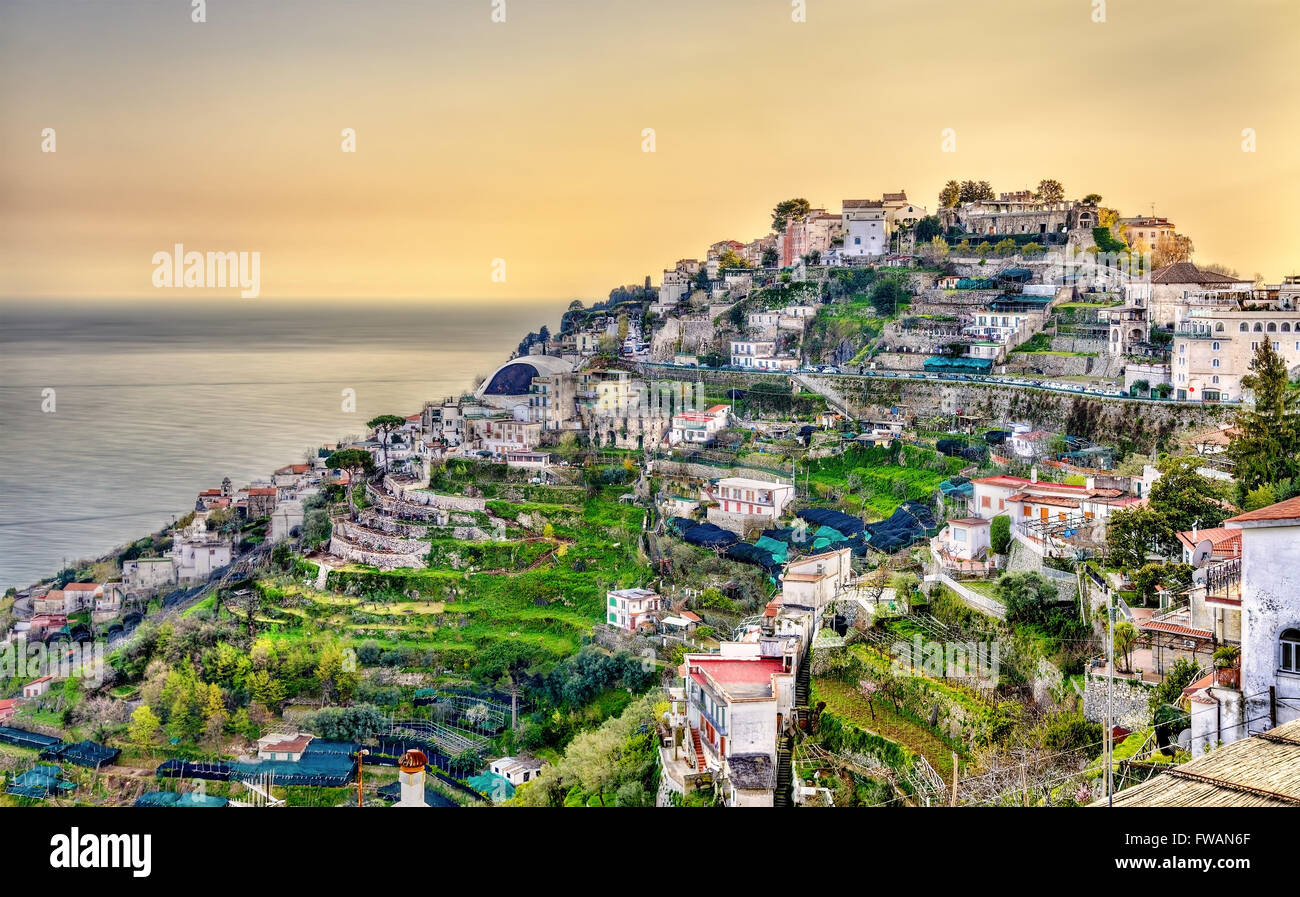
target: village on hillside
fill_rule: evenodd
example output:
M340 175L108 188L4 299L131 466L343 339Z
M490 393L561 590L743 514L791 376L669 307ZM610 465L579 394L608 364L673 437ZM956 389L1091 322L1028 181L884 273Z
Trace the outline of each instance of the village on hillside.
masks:
M1156 804L1186 799L1174 771L1217 762L1229 771L1199 777L1204 800L1260 799L1269 733L1300 718L1300 442L1300 275L1268 280L1195 261L1193 241L1165 217L1125 216L1095 193L1070 200L1058 181L996 194L986 181L949 182L933 201L895 191L822 209L799 197L775 204L771 233L748 242L726 238L596 303L572 302L556 332L542 326L469 391L383 416L248 485L214 474L176 524L2 599L0 657L23 659L0 672L0 803L191 806L888 806ZM1300 768L1267 790L1275 803L1300 803Z

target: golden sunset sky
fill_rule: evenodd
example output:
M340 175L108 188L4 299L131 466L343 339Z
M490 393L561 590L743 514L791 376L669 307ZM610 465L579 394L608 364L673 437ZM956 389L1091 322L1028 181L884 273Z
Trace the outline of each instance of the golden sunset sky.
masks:
M641 280L721 239L750 240L768 231L770 207L791 195L838 212L840 200L902 189L930 208L946 179L988 179L998 191L1035 186L1044 176L1061 179L1072 198L1094 191L1127 215L1157 211L1194 238L1197 258L1274 280L1300 270L1300 4L1292 0L1107 0L1105 23L1092 22L1094 0L807 0L807 23L792 23L790 0L506 0L507 22L491 23L492 0L208 0L206 24L191 23L191 0L18 0L0 5L0 297L154 297L152 255L172 248L260 251L262 298L603 298L612 286ZM340 151L343 128L357 130L357 153ZM657 152L641 152L643 127L657 130ZM41 152L43 128L56 129L57 153ZM507 282L492 283L491 262L506 259ZM945 128L956 129L957 152L940 151ZM1256 133L1257 152L1241 151L1245 128Z

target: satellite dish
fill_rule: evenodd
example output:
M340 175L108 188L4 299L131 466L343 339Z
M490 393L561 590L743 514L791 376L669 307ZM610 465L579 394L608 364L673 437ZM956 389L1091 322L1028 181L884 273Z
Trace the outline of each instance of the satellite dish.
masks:
M1189 752L1191 751L1192 736L1191 729L1189 728L1181 731L1177 736L1176 741L1180 749Z
M1193 571L1192 578L1193 585L1200 586L1205 586L1208 576L1206 568L1202 567Z
M1193 558L1193 565L1200 566L1206 562L1213 554L1213 542L1209 539L1202 539L1197 544Z

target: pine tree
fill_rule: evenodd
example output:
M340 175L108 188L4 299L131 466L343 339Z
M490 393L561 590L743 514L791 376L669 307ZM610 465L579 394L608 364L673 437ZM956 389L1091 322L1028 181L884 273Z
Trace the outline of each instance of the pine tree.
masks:
M1240 488L1246 491L1300 475L1300 397L1290 383L1286 364L1268 339L1260 342L1250 366L1251 372L1242 379L1242 386L1254 393L1254 404L1238 411L1233 424L1238 431L1228 448L1228 454L1234 463L1234 476Z

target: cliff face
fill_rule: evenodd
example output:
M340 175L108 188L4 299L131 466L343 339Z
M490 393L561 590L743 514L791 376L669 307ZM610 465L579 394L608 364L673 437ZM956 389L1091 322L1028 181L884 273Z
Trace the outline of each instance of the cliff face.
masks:
M1231 419L1232 408L1213 405L1198 405L1077 396L1041 390L1001 387L984 384L840 377L808 377L814 385L830 384L860 417L887 417L892 409L922 417L937 413L953 414L959 411L983 418L990 423L1022 422L1036 428L1055 430L1142 453L1168 446L1183 431L1212 428Z

